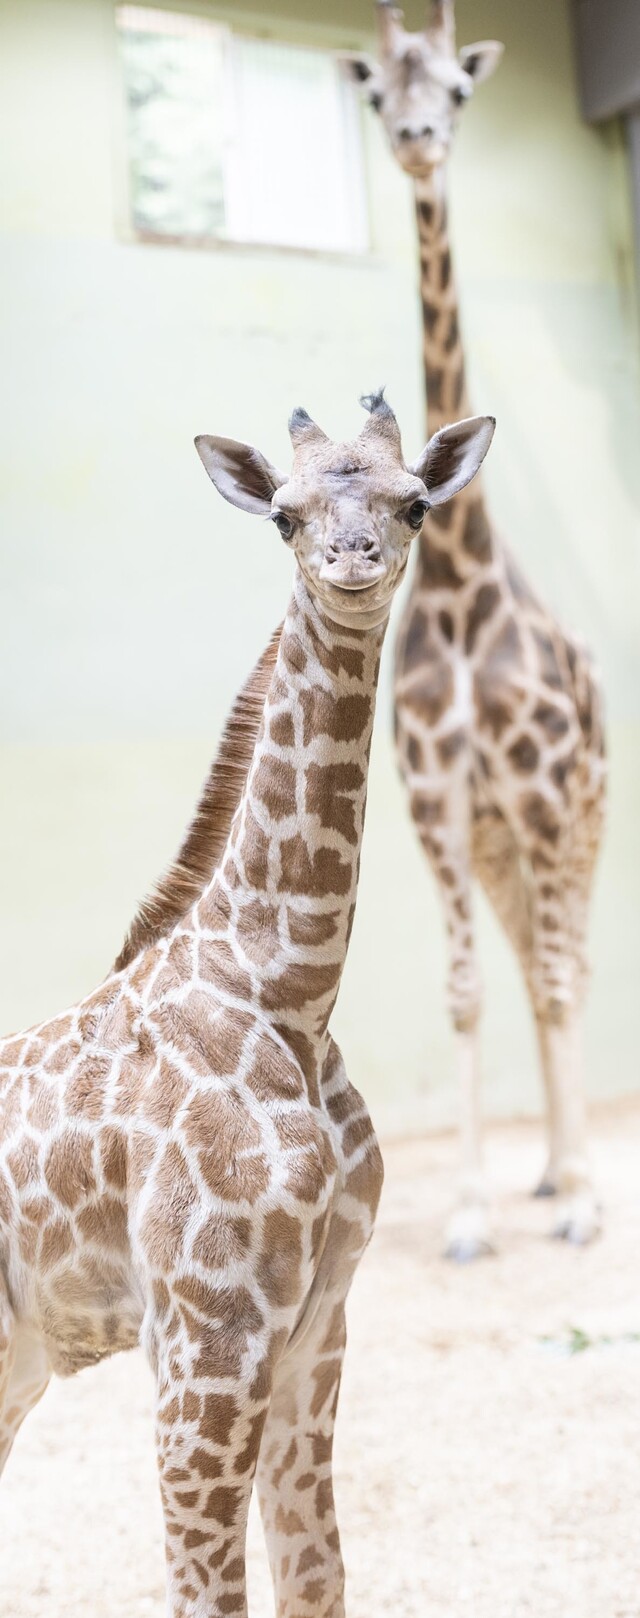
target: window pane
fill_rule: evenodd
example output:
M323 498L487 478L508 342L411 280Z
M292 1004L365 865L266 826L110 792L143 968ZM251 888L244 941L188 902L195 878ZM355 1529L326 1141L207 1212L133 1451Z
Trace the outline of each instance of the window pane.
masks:
M362 250L366 244L357 106L350 88L331 55L319 51L234 37L232 48L235 131L228 159L228 234L238 239L335 250Z
M117 10L127 106L132 221L138 229L171 236L206 236L224 231L225 211L222 158L223 30L202 19L124 5Z

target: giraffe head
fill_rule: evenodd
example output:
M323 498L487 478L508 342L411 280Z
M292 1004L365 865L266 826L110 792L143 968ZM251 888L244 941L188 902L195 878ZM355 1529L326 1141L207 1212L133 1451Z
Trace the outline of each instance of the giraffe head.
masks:
M369 417L355 441L334 444L301 408L294 411L289 424L294 453L291 473L280 473L258 450L244 443L218 437L198 436L195 445L211 480L226 500L251 513L270 518L294 554L311 596L328 616L340 623L366 628L384 622L407 562L412 539L420 532L427 510L450 499L474 477L488 449L496 425L493 417L476 417L439 430L412 464L405 464L397 420L381 390L361 400Z
M503 48L497 41L482 41L456 51L453 0L429 0L426 26L421 33L406 32L401 11L389 0L375 0L379 47L379 60L361 56L347 58L347 67L353 77L364 85L369 102L380 115L394 154L403 169L415 177L429 172L446 159L462 108L473 93L474 85L488 78L499 62Z

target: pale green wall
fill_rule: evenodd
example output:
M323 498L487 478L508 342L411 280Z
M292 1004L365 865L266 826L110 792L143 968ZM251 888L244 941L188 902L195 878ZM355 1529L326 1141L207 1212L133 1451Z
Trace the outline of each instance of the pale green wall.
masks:
M205 480L190 441L197 430L218 430L257 441L275 461L287 459L286 416L303 402L335 436L359 427L358 393L385 379L411 451L423 440L411 197L371 115L365 116L373 251L362 261L253 250L194 251L136 245L126 240L121 119L111 0L0 0L0 190L3 219L0 302L2 569L0 852L0 1022L8 1028L41 1017L80 995L105 972L139 895L174 849L231 697L284 608L291 563L272 532L223 506ZM640 943L637 838L639 801L638 618L640 385L631 292L630 227L623 158L615 134L588 132L577 117L566 10L531 0L458 0L460 39L497 36L508 45L504 63L468 111L454 162L455 230L476 404L499 418L486 480L496 518L540 588L597 647L605 669L615 744L611 828L598 891L593 942L597 967L589 1019L589 1088L598 1095L635 1084L640 1018L632 961ZM434 888L413 838L391 759L388 662L380 704L359 910L336 1023L351 1070L385 1122L445 1118L456 1104L448 1078L449 1040L442 1004L443 944ZM484 909L480 927L489 1000L486 1039L487 1110L520 1111L538 1106L532 1044L515 971ZM370 12L363 0L323 5L321 28L306 0L280 0L281 17L259 27L345 47L365 40ZM194 8L251 22L249 7Z

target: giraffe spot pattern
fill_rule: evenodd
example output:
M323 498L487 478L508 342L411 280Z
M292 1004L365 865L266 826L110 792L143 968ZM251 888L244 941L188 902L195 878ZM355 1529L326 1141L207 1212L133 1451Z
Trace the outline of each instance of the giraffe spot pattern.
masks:
M305 839L299 833L290 838L283 839L280 848L281 871L278 886L280 892L319 898L327 894L338 896L348 894L352 884L352 865L343 858L340 851L329 846L316 848L311 854Z
M360 738L371 716L372 708L370 696L359 694L342 697L331 697L322 690L302 690L301 695L301 704L304 722L303 740L306 747L315 735L323 734L338 742L354 742Z
M429 536L429 529L439 507L430 513L423 533L423 541L420 558L420 571L426 588L436 590L458 589L463 581L448 550L436 543L432 543Z
M467 653L472 653L482 626L492 617L498 604L499 598L499 591L496 583L486 583L481 585L475 596L467 616L467 623L465 635L465 649Z
M588 655L563 636L495 535L476 486L429 513L420 543L420 556L408 612L425 609L431 590L438 589L439 644L427 643L412 661L411 678L401 654L398 658L395 725L400 763L409 783L412 812L442 888L449 928L452 961L463 963L460 979L475 974L475 943L461 891L468 895L469 863L480 857L483 884L501 915L509 881L527 880L534 895L562 857L566 880L562 905L540 911L540 929L548 943L533 940L533 976L540 976L546 945L563 933L547 921L566 911L565 938L574 928L576 883L593 864L601 832L605 783L603 729L597 681L590 674ZM421 179L415 184L423 319L425 380L431 430L452 419L454 399L465 400L460 414L469 415L449 248L446 198L433 179ZM444 794L443 832L424 823L425 783L437 794L447 781L439 744L452 727L447 707L436 719L420 701L420 680L435 651L445 663L449 647L458 665L466 657L472 698L468 784L471 843L459 842L453 796ZM536 1005L559 1008L566 1003L566 988L535 990ZM491 610L478 628L478 592L486 584L498 590ZM437 534L446 536L448 561L432 555ZM585 977L581 962L570 959L563 968L569 977ZM500 827L503 805L509 805L511 829L507 838ZM463 1025L455 1006L458 990L455 981L451 1001L454 1024ZM457 770L450 777L457 793L466 789ZM465 651L464 637L471 622L470 647ZM584 915L578 917L578 931L584 931ZM481 849L476 840L477 828L482 828ZM447 840L451 845L449 859L443 856ZM494 829L487 845L486 827Z
M511 745L508 751L508 757L517 771L527 773L535 771L538 767L540 755L539 749L532 737L529 733L523 732Z
M295 795L296 773L293 765L280 759L267 756L261 760L256 776L255 788L258 798L264 803L274 820L284 819L290 814L295 803Z
M351 1089L326 1031L353 919L380 638L338 630L294 597L289 632L271 684L253 764L220 868L172 933L146 949L74 1012L3 1046L0 1073L0 1277L9 1251L25 1278L25 1308L43 1343L45 1372L70 1373L142 1338L156 1381L156 1428L170 1598L175 1616L190 1618L205 1598L213 1614L244 1612L244 1523L249 1487L259 1471L269 1533L277 1539L276 1519L291 1530L291 1552L277 1555L291 1601L333 1600L343 1579L330 1480L332 1426L344 1340L337 1323L327 1330L370 1234L382 1174L363 1102ZM331 1295L297 1348L296 1321L303 1320L319 1262L330 1255ZM323 1366L314 1377L310 1366L289 1400L288 1380L308 1353ZM287 1470L279 1463L297 1437Z
M336 830L349 843L356 845L359 839L359 830L356 819L356 806L355 795L362 791L365 777L360 766L354 763L337 763L332 765L309 764L305 773L305 806L308 813L317 815L323 828Z

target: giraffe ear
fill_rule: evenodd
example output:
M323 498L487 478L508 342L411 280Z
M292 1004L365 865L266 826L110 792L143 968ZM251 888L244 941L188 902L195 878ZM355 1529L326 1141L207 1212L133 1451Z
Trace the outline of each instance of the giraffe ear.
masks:
M498 41L488 40L479 42L462 48L459 53L459 61L462 68L473 80L475 84L482 83L492 75L499 63L504 51L504 46Z
M431 507L443 504L470 482L481 466L491 443L495 427L495 418L486 416L470 418L441 429L431 438L420 456L408 469L425 483Z
M286 476L277 471L258 450L247 444L225 438L200 435L195 438L195 446L209 476L221 495L232 504L252 514L266 516L270 514L273 494L287 481Z
M358 55L347 53L341 53L338 59L346 76L363 88L365 98L375 110L379 110L382 104L383 96L380 72L377 62L372 58L366 55Z
M363 54L345 53L338 53L338 60L346 76L360 84L365 83L377 74L377 65L373 58Z

